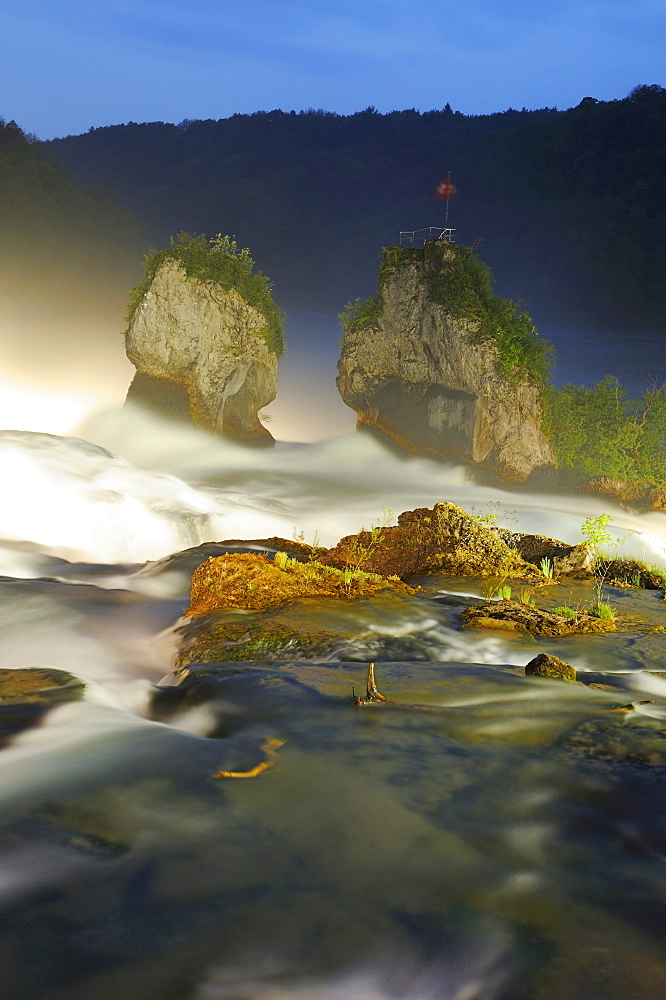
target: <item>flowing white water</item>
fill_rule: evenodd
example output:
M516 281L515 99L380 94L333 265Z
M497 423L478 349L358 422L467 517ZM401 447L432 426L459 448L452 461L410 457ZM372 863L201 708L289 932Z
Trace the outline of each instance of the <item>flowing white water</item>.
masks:
M122 412L97 419L95 439L117 453L80 439L16 431L0 432L0 469L5 487L0 498L0 571L9 577L62 579L63 585L41 584L41 591L6 583L2 614L4 624L0 666L28 666L35 663L69 669L89 679L123 689L133 705L131 682L147 677L155 680L169 669L170 643L155 644L154 636L177 618L186 603L189 574L175 569L147 575L139 570L144 561L157 559L202 542L304 534L307 541L332 545L342 536L381 520L387 507L397 512L446 500L470 510L499 512L509 526L574 542L581 541L580 526L585 517L610 512L619 552L662 564L666 550L666 515L630 513L599 498L568 495L549 496L478 485L472 469L423 457L401 458L368 435L354 434L306 445L279 443L272 450L249 449L142 414ZM370 656L382 655L382 636L406 637L403 649L418 647L427 658L493 663L518 662L523 654L502 639L460 635L443 623L405 611L392 621L376 618L356 633ZM96 584L88 590L64 585L64 581ZM113 587L127 592L121 602L114 596ZM577 667L585 663L574 653Z
M631 728L648 721L647 739L657 739L664 724L664 682L657 677L640 683L656 704L628 720L603 713L631 696L569 685L544 687L515 675L540 646L457 630L446 603L477 591L465 584L437 587L422 599L316 613L316 628L335 624L346 637L327 659L313 664L261 665L275 687L243 689L244 674L222 677L218 691L175 707L161 722L141 718L156 683L171 669L176 639L173 628L186 606L190 564L174 560L143 566L201 542L300 534L326 544L394 513L442 501L501 515L509 527L578 542L583 519L609 512L620 552L657 562L666 556L666 515L631 513L600 498L539 494L479 484L471 468L423 457L402 458L363 433L254 451L126 410L96 417L84 430L88 440L17 431L0 433L0 667L50 666L70 671L89 682L85 700L59 707L0 752L0 794L7 820L0 833L0 911L10 919L0 945L13 958L4 973L10 1000L312 1000L572 1000L591 995L618 1000L645 982L656 1000L666 999L646 927L657 915L663 852L658 828L663 809L657 785L637 791L614 759L572 765L558 743L582 725L581 747L606 746L604 732L584 730L611 719L632 753ZM613 638L553 649L578 667L634 669L651 637L637 635L623 645ZM361 685L365 655L381 663L381 682L396 700L425 702L440 714L353 712L348 691ZM251 766L265 737L281 739L278 765L256 782L221 782L212 778L221 768ZM589 927L600 928L612 986L598 969L599 939ZM644 595L646 612L657 615L655 593ZM294 683L281 703L275 693L287 680ZM550 970L550 986L540 987L540 966Z
M384 508L398 512L447 500L481 513L498 510L516 530L548 535L573 544L581 540L580 527L585 518L607 512L614 518L609 530L621 543L621 552L652 561L666 560L666 515L655 513L638 515L602 498L561 494L551 496L480 485L469 468L424 457L401 458L368 435L355 434L307 445L279 443L272 450L247 449L189 429L176 429L152 416L122 413L99 420L89 429L101 448L77 439L21 432L0 433L0 469L8 486L0 502L0 529L6 539L31 541L53 553L106 562L146 561L203 541L229 538L292 537L295 530L312 543L317 532L322 545L333 545L341 536L382 520Z

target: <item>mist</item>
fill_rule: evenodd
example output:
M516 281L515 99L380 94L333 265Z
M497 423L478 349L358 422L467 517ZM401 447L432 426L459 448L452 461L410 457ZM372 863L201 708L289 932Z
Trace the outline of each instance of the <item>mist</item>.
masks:
M343 220L324 253L295 274L276 400L261 413L276 445L254 449L124 403L133 372L121 336L127 289L140 279L139 255L106 252L107 262L70 270L70 259L34 260L4 279L0 329L0 450L0 609L4 682L17 670L65 671L75 699L50 705L3 703L0 795L6 820L0 840L0 888L7 995L88 1000L91 996L191 1000L329 1000L468 1000L599 995L612 979L618 996L666 994L654 936L660 898L664 693L663 599L660 591L606 586L603 595L636 630L542 638L460 628L460 610L492 596L485 579L429 576L414 593L354 601L310 599L256 613L238 607L196 620L187 615L192 570L225 540L288 539L326 546L363 527L392 523L399 512L447 501L513 530L580 543L585 519L608 513L611 551L666 567L666 515L630 510L604 497L515 486L456 460L401 452L376 435L360 432L334 386L341 336L335 313L365 278L326 270L349 240L346 274L383 238L371 225L355 249ZM657 340L628 324L614 337L576 327L573 309L566 326L546 331L560 350L556 382L594 380L613 370L633 386L664 369ZM237 625L329 636L307 661L298 642L251 661L244 637L215 649L230 661L186 658L196 630L214 630L226 617ZM525 664L544 648L615 685L553 682L525 676ZM540 603L585 606L592 598L592 582L562 579L537 591ZM357 709L353 698L372 659L394 704ZM227 776L250 776L269 739L280 745L273 765L255 781L227 781ZM272 249L285 275L296 259L283 251L279 230L268 232L257 256ZM315 226L299 233L301 260L318 241ZM313 312L293 309L309 297Z

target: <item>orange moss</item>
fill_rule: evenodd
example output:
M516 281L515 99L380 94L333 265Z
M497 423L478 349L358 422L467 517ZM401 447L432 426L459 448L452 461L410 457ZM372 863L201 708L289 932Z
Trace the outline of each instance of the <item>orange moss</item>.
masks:
M197 617L221 608L240 608L248 610L261 610L290 602L299 598L316 597L354 598L371 595L388 588L403 594L413 594L414 590L396 578L388 578L360 571L346 572L314 563L302 563L285 557L283 567L258 553L231 553L209 559L196 568L192 577L190 604L185 614Z

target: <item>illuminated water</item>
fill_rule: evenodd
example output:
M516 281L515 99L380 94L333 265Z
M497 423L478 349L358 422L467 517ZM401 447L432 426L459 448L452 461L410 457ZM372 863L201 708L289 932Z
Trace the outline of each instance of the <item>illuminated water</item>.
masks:
M472 470L423 458L400 460L364 434L255 452L185 431L167 433L153 421L116 413L97 420L95 444L22 432L0 434L3 475L1 571L2 667L41 665L68 669L89 682L87 700L63 705L0 752L3 824L0 845L2 995L14 1000L112 998L131 1000L572 1000L585 997L666 997L663 945L664 807L666 680L641 673L614 691L527 681L521 668L545 644L458 631L456 613L482 591L482 582L433 578L415 599L383 598L346 608L311 602L278 613L286 624L326 630L336 637L316 661L280 660L242 664L191 685L189 696L154 699L155 685L171 671L193 560L162 558L207 540L316 533L325 544L380 517L384 505L398 511L447 499L483 512L491 502L522 528L577 542L582 518L604 510L613 514L622 546L656 561L666 542L666 517L630 514L590 498L537 496L476 486ZM579 668L602 672L664 669L666 635L629 634L547 644ZM350 689L362 690L367 659L376 660L380 687L393 699L436 709L354 708ZM253 767L267 738L281 740L276 766L251 781L213 778L219 770ZM658 624L663 618L660 593L616 591L608 598ZM655 702L630 716L611 713L612 706L648 698Z
M666 1000L664 943L666 720L666 680L647 671L666 671L666 634L641 632L547 641L459 631L457 613L483 593L483 581L432 577L415 598L383 597L349 606L310 601L271 614L283 626L332 636L311 660L281 658L205 669L180 689L170 688L195 556L173 554L208 541L299 533L327 544L382 517L382 507L400 511L444 500L499 515L509 526L578 542L583 518L610 512L619 551L665 564L666 516L631 514L602 499L481 487L468 467L421 458L400 459L367 436L350 433L302 445L292 440L267 451L248 450L128 412L97 416L86 425L87 441L18 431L0 432L0 669L41 665L68 670L88 682L85 700L62 705L0 750L0 996L5 1000L458 1000ZM526 680L523 665L540 650L558 653L581 670L615 681L613 690ZM606 600L656 626L665 622L660 592L608 590ZM355 708L350 691L362 690L368 660L376 661L378 686L393 700L416 707ZM245 770L260 760L266 739L280 740L276 765L251 781L213 778L221 770ZM549 606L588 600L585 584L554 588L541 598ZM613 713L613 706L651 699L632 714Z

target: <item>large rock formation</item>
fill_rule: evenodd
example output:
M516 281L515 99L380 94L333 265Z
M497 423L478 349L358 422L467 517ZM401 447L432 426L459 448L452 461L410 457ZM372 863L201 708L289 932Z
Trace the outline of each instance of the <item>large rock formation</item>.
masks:
M463 461L492 468L509 480L524 481L536 468L555 465L554 454L541 428L540 391L534 379L503 376L498 360L497 341L483 332L492 308L514 320L516 313L511 304L495 299L488 287L481 296L469 280L470 264L483 268L468 249L447 243L429 243L424 250L389 249L384 256L377 297L356 310L344 332L337 384L344 402L356 411L359 425L374 425L408 449L456 456Z
M235 289L225 290L217 282L188 276L179 260L167 256L159 267L132 316L126 334L127 357L138 369L126 399L172 416L190 418L198 426L211 431L258 443L272 443L272 437L258 419L258 411L276 397L278 356L269 348L262 334L267 321L261 310L249 305Z

